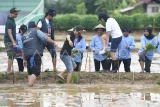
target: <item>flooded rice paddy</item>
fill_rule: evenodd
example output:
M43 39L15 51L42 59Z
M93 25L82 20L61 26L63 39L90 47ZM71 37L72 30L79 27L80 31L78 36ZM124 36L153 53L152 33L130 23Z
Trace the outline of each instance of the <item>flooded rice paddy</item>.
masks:
M21 84L22 85L18 85L10 86L2 85L0 88L0 107L160 107L160 91L158 86L151 86L152 88L147 87L142 85L133 86L125 85L118 85L120 84L114 85L63 85L56 85L50 84L45 86L43 85L39 85L32 87L33 88L24 86Z

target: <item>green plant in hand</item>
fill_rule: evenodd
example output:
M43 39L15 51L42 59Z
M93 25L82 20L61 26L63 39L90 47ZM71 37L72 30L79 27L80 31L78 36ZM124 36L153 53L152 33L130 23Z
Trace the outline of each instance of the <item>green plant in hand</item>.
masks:
M146 52L148 51L156 49L156 47L151 43L150 43L146 45L146 50L144 50L144 54L148 53Z
M111 56L111 55L110 51L106 51L105 54L109 59Z
M76 49L72 49L74 50L72 51L74 55L78 54L79 52L79 50L75 48Z

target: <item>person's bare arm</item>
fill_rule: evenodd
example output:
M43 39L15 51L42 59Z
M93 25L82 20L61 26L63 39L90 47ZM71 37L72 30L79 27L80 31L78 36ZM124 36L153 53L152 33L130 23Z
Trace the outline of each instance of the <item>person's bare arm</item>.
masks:
M54 42L51 38L47 37L46 41L55 45L56 46L55 40Z
M50 34L43 32L47 37L50 37ZM42 28L37 27L37 30L40 30Z
M66 37L68 41L70 46L73 47L73 43L70 38L70 35L66 35L68 36Z
M16 43L14 39L13 40L12 30L10 29L7 30L10 40L11 38L12 43L14 48L16 48Z

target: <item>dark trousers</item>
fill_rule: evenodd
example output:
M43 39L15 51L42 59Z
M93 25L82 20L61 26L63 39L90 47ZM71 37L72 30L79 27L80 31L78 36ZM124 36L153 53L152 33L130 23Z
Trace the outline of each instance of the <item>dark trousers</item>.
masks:
M23 72L24 71L23 60L24 59L18 58L17 59L18 66L19 68L19 72Z
M106 62L106 70L109 71L110 71L112 62L112 59L107 59Z
M74 70L75 71L79 71L80 66L80 62L75 62L77 66Z
M107 70L106 63L106 59L102 61L97 61L99 60L94 59L95 69L95 71L99 71L100 69L100 62L102 65L103 70Z
M146 55L142 53L140 53L139 56L139 61L143 61L145 64L145 68L144 69L145 71L150 73L150 69L152 61L146 57Z
M125 72L130 72L131 59L132 58L128 59L119 60L119 68L120 66L122 61L123 61Z
M145 60L145 71L150 73L150 69L152 61L146 57Z

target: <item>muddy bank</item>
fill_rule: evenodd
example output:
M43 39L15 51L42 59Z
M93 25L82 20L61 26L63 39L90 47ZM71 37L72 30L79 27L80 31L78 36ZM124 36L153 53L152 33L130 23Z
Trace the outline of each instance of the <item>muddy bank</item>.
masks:
M141 74L139 73L118 73L114 74L110 73L104 73L82 72L76 73L78 72L74 73L73 74L72 83L75 84L118 84L144 84L160 84L160 74L156 73L152 74L145 73ZM27 73L15 73L13 76L13 72L12 74L0 74L0 84L13 84L14 81L14 84L26 84L27 82ZM36 82L38 83L36 84L51 84L58 83L56 84L62 83L62 84L66 82L57 77L56 73L50 72L43 72L42 74L41 72L41 76L39 76ZM66 76L65 74L65 78L66 80Z

